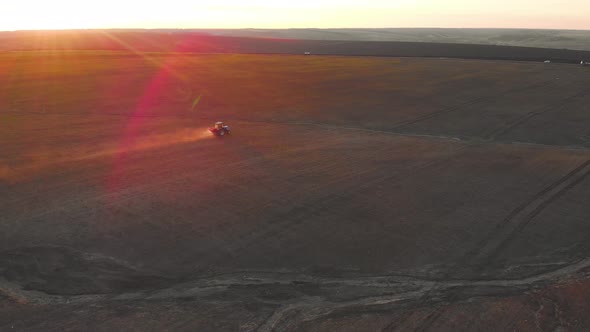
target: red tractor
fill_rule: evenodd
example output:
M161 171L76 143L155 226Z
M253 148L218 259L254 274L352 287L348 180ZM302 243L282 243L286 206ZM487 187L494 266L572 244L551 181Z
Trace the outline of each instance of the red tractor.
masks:
M217 136L222 136L231 134L230 128L228 125L224 125L223 122L216 122L214 126L215 127L209 128L209 130L210 132Z

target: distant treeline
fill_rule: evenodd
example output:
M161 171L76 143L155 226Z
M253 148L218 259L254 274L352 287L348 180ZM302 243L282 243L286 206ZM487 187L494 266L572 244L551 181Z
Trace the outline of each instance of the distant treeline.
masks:
M141 52L176 52L209 53L286 54L303 54L308 52L312 55L378 56L391 57L436 57L528 61L546 61L569 63L579 63L583 60L590 61L590 51L508 46L448 43L373 41L335 40L303 40L279 38L256 38L213 35L207 32L190 30L65 30L63 31L30 31L0 32L0 51L62 50L76 50L80 51L101 50Z

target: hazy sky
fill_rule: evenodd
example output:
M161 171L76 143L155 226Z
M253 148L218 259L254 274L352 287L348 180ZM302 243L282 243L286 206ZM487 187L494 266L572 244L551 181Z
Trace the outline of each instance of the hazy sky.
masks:
M293 0L289 1L265 0L219 0L213 1L157 0L132 1L128 0L0 0L0 30L82 28L299 28L314 27L318 28L339 27L452 27L539 28L590 29L590 2L586 0L366 0L359 1L341 0Z

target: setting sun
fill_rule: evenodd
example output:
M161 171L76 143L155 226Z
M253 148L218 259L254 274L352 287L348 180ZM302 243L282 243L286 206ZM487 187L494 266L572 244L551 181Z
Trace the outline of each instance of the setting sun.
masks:
M0 30L62 29L111 28L279 28L394 27L527 28L590 29L586 2L581 0L570 1L567 6L548 0L535 1L529 0L518 1L500 0L493 2L458 0L397 0L337 1L331 0L323 1L303 0L295 2L280 2L268 0L243 1L231 0L209 1L187 1L181 0L130 2L112 0L88 1L56 0L52 1L22 0L0 4Z

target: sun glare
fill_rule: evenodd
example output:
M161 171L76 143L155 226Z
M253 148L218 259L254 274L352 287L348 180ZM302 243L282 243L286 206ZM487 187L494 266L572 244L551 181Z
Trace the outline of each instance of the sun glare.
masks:
M0 5L0 30L115 28L286 28L391 27L497 27L589 29L587 13L577 9L586 7L586 0L571 0L568 7L551 0L524 0L516 2L509 0L498 0L491 2L464 0L367 0L363 1L349 0L300 0L295 2L268 0L219 0L213 1L161 0L128 1L116 0L1 0Z
M153 2L129 2L109 0L97 1L83 1L61 0L44 1L32 0L16 0L9 3L0 5L0 30L86 29L88 28L144 27L149 28L150 22L159 17L167 17L167 2L163 1Z
M2 4L1 9L4 14L0 14L1 18L0 23L0 29L5 30L29 30L52 29L64 29L83 28L90 27L100 19L104 19L104 11L95 12L92 8L86 9L79 3L72 1L55 0L51 1L26 1L13 1L7 4ZM94 12L94 17L89 14Z

